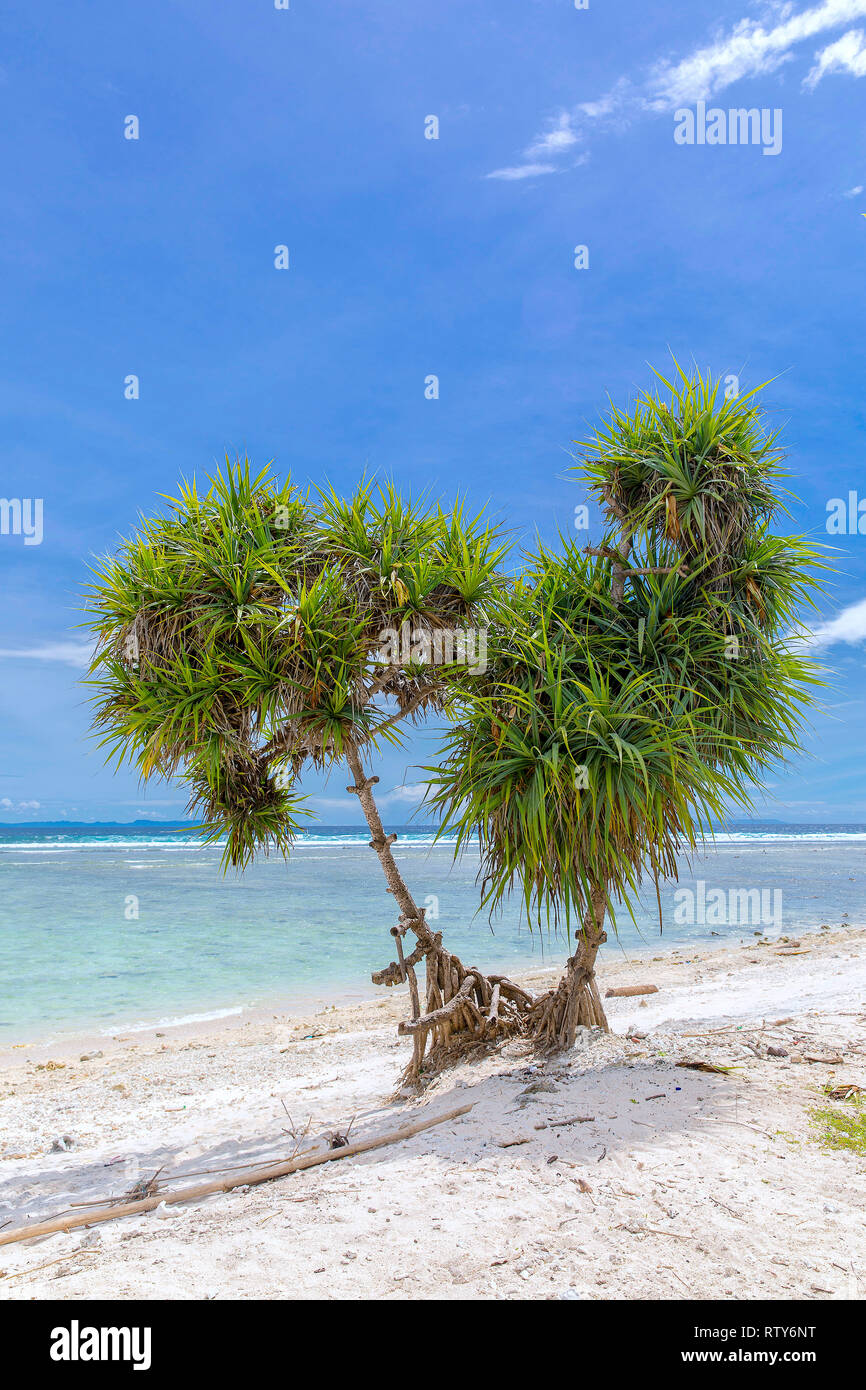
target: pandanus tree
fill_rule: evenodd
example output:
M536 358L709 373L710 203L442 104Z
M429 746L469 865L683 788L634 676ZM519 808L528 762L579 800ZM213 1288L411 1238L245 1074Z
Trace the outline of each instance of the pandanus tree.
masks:
M464 967L427 923L391 852L397 834L385 834L367 767L370 757L425 714L443 715L458 691L472 684L483 664L474 643L508 602L508 586L497 569L505 547L483 517L402 500L393 489L362 484L348 500L324 489L312 497L274 479L268 467L254 476L247 460L227 464L201 493L193 482L155 519L141 521L134 536L96 569L88 600L88 624L97 642L89 680L95 691L95 726L111 759L132 763L145 781L154 775L181 780L207 840L224 843L223 866L242 868L261 852L288 855L307 812L299 784L304 768L326 769L346 763L399 917L393 931L398 959L372 977L379 984L409 983L414 1017L401 1026L414 1040L412 1074L419 1072L426 1046L446 1048L454 1032L484 1033L516 1024L532 998L513 982ZM414 968L423 961L427 972L423 1014ZM401 944L408 930L416 943L407 956Z
M814 587L819 554L803 538L774 535L770 528L782 508L782 456L776 435L765 428L754 394L726 400L717 383L678 370L675 383L660 378L669 396L647 393L627 411L614 410L590 440L579 446L579 468L606 521L602 543L582 549L564 538L559 552L539 551L512 592L509 619L492 631L486 675L460 690L438 765L430 770L429 804L456 840L456 854L477 841L481 856L482 901L492 912L516 889L531 922L576 930L575 947L559 985L526 1007L519 1022L542 1049L573 1046L577 1025L608 1027L595 975L597 954L616 901L631 909L642 881L676 877L678 855L690 853L734 807L750 809L764 771L795 751L817 673L792 634Z

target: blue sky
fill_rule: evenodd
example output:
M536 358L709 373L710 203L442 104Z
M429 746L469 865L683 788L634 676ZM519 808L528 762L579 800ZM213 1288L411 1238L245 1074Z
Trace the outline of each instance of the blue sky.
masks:
M204 475L224 452L244 451L297 479L351 488L364 469L447 501L459 490L511 527L519 543L569 530L581 490L566 474L569 450L611 398L622 403L674 354L751 386L775 376L766 401L788 444L795 528L838 547L836 574L817 621L832 680L805 759L772 779L763 815L792 820L866 820L866 534L827 535L827 501L855 490L865 500L863 307L866 258L866 0L725 6L612 0L441 0L430 6L395 0L293 0L285 11L269 0L161 0L48 7L7 0L0 26L2 341L3 497L44 500L42 544L0 533L0 820L179 818L183 794L108 771L88 737L87 693L81 688L80 596L91 557L106 552L185 475ZM767 155L760 144L677 144L675 112L698 105L781 111L781 150ZM433 733L386 760L382 781L388 818L406 820ZM341 773L310 788L323 821L347 823L358 815ZM589 269L574 269L574 246L589 247ZM439 400L425 400L425 378L439 376ZM289 270L274 268L277 245L289 246ZM127 116L139 118L139 139L123 138ZM128 376L140 378L139 400L124 397ZM425 139L426 117L437 116L439 139Z

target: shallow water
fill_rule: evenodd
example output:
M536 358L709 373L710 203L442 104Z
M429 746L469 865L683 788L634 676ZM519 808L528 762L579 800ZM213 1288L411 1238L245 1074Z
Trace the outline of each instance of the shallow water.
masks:
M126 1031L141 1026L223 1016L251 1007L302 1008L316 1002L374 995L369 974L392 960L393 907L365 833L355 828L321 829L304 837L290 862L264 860L240 875L221 875L218 849L203 846L189 833L149 827L0 830L0 1042L5 1044L82 1030ZM771 827L727 836L681 867L680 883L661 886L662 936L654 888L649 884L632 922L623 910L604 950L629 952L731 943L765 930L769 935L866 922L866 827ZM455 865L448 845L433 846L428 832L404 830L394 851L416 899L464 962L510 970L564 961L568 942L528 929L515 902L491 926L478 912L477 857L467 856Z

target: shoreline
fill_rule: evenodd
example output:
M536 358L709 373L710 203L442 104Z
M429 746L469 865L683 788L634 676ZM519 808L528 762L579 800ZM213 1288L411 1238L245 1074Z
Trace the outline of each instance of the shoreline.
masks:
M321 1009L305 1017L273 1016L105 1043L98 1058L48 1067L28 1050L0 1067L0 1226L16 1228L84 1202L103 1202L158 1172L171 1188L198 1174L286 1159L303 1130L302 1150L321 1148L336 1128L362 1140L472 1101L469 1115L388 1148L196 1202L0 1247L0 1298L40 1298L455 1298L850 1298L866 1294L866 1155L825 1149L812 1112L826 1105L825 1084L866 1084L866 928L801 935L802 946L746 944L603 964L600 986L655 982L659 994L606 1000L613 1034L582 1030L573 1052L544 1061L516 1041L441 1074L419 1094L398 1089L410 1045L395 1034L406 1007L401 986L370 1002ZM517 972L538 989L555 971ZM717 1072L688 1069L696 1060Z
M165 1004L164 1016L154 1020L141 1018L141 1009L103 1028L96 1020L78 1025L66 1025L33 1037L17 1034L14 1042L0 1039L0 1070L22 1053L51 1055L67 1059L78 1051L92 1051L117 1041L152 1041L164 1037L190 1037L209 1032L213 1026L229 1028L264 1022L275 1015L301 1020L319 1011L375 1005L386 992L379 985L360 983L316 990L306 995L289 995L285 989L257 1002L217 1004L212 1000L193 1005L184 1013L182 1005ZM835 932L866 931L866 923L853 923L838 927L807 926L774 935L746 926L735 941L721 934L717 942L667 944L663 938L625 946L612 937L599 953L599 973L603 983L605 972L614 965L633 966L652 960L678 957L696 959L699 954L741 950L761 940L763 949L798 936L822 937ZM555 963L519 966L488 961L487 969L511 975L537 989L550 987L560 977L568 949L564 944ZM408 987L389 987L387 994L408 999Z

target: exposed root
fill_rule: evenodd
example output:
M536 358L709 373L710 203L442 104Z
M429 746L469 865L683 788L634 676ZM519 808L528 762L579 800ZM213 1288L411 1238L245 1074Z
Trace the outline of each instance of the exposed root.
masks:
M578 1026L601 1027L606 1032L610 1031L599 993L594 969L581 962L578 953L568 961L565 973L556 988L539 997L530 1012L529 1025L536 1050L540 1052L566 1051L573 1047Z
M443 947L440 933L428 932L410 956L403 958L400 938L409 924L402 923L391 931L397 941L399 960L373 975L374 982L389 984L405 981L409 982L413 1017L399 1024L398 1034L413 1038L413 1057L404 1074L403 1083L416 1083L423 1073L427 1076L472 1053L487 1049L509 1038L524 1035L535 1000L531 994L504 976L484 974L475 967L467 967ZM426 970L425 1012L420 1012L414 966L425 958Z

